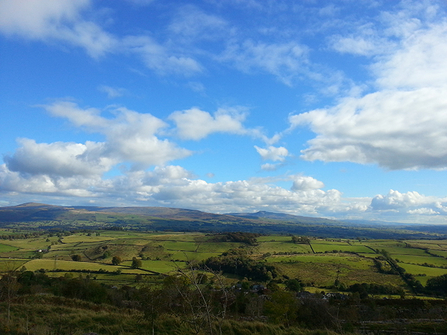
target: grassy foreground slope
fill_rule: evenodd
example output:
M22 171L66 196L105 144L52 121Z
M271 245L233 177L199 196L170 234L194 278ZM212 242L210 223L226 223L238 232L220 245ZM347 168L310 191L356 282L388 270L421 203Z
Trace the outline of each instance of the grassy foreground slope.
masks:
M119 308L108 305L100 305L76 299L40 296L41 297L27 297L21 301L13 302L10 307L12 316L8 323L5 314L0 315L0 333L15 335L30 334L34 335L63 334L82 335L91 333L117 335L147 335L155 333L161 335L180 335L196 333L194 328L182 319L173 315L162 315L158 317L154 324L144 316L144 313L131 309ZM311 330L298 327L287 327L277 324L270 324L259 321L248 321L225 320L219 325L216 321L213 326L213 334L234 334L275 335L334 335L338 333L328 330ZM0 310L6 310L6 303L0 303Z

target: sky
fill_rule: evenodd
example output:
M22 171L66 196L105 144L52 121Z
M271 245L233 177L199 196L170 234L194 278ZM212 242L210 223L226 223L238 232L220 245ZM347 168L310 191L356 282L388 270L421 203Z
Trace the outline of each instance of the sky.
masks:
M32 202L60 205L122 206L158 206L194 209L216 213L267 211L339 219L361 219L393 222L446 224L447 218L447 1L341 0L123 0L119 1L71 0L0 0L0 207Z

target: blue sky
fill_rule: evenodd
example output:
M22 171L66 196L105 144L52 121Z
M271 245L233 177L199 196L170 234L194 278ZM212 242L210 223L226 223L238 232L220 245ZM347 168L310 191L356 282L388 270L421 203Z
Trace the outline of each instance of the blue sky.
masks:
M0 154L0 207L32 201L66 205L130 206L162 206L188 208L217 213L267 211L342 219L363 219L423 223L445 223L447 215L447 3L443 1L330 1L212 0L192 1L152 0L102 1L84 0L0 0Z

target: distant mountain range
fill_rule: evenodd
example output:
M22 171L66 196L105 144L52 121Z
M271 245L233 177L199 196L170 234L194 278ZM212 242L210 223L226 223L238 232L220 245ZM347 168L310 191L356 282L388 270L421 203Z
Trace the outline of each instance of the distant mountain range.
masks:
M114 229L192 231L212 232L247 231L270 234L274 233L334 237L401 238L424 238L428 237L447 238L447 226L408 225L404 226L400 225L362 221L351 222L312 217L308 217L262 211L254 213L239 213L217 214L209 213L196 210L162 207L105 207L83 206L57 206L38 203L26 203L18 206L0 207L0 228L47 229Z
M239 213L217 214L209 213L196 210L164 207L106 207L84 206L57 206L38 203L26 203L21 205L6 207L0 207L0 224L6 222L16 222L20 221L25 222L45 220L66 220L68 215L97 214L104 213L124 215L132 215L177 220L196 220L209 221L216 220L224 222L253 222L257 221L268 222L319 224L341 224L344 222L321 218L298 216L280 213L276 213L261 211L254 213Z
M229 213L225 215L228 215L238 217L240 218L253 219L272 220L290 223L313 224L318 224L339 225L345 222L328 219L323 218L309 217L299 216L281 213L276 213L264 211L259 211L255 213Z

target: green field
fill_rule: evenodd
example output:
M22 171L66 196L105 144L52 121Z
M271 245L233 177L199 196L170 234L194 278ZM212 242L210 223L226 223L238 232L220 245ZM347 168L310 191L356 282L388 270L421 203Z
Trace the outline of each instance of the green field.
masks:
M407 272L411 274L425 286L428 279L447 273L447 240L382 240L310 239L310 243L293 243L290 236L280 235L259 236L255 245L249 245L239 242L218 242L214 236L200 233L150 233L127 231L99 231L90 233L73 233L67 236L46 234L26 239L12 239L0 245L0 271L5 272L18 269L23 266L29 271L44 271L53 276L63 275L67 272L74 273L94 273L96 279L109 283L128 285L134 281L135 275L140 274L148 278L154 278L160 274L171 274L180 269L188 268L190 262L199 262L232 249L244 248L251 259L274 265L281 276L299 279L313 289L328 289L337 282L347 286L357 283L369 283L405 287L405 283L398 274L379 273L373 259L381 256L383 249ZM140 259L142 263L139 269L131 269L132 258ZM113 256L118 256L123 262L119 265L112 265ZM72 255L78 255L82 261L72 261ZM387 263L382 260L384 270L391 269ZM230 276L233 280L238 278Z
M0 244L0 253L6 253L12 251L18 250L18 248L17 247L5 244Z

